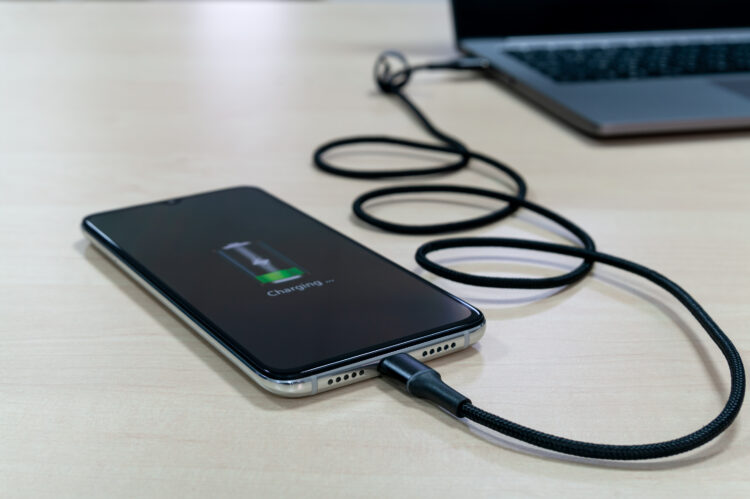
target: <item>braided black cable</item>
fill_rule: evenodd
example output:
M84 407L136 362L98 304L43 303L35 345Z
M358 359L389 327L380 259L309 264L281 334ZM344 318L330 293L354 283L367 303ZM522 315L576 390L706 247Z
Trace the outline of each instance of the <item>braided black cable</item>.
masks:
M670 293L687 309L709 335L726 359L731 375L731 389L725 406L719 415L699 430L679 438L663 442L635 445L612 445L577 441L541 432L521 425L484 411L469 403L463 404L458 414L496 431L531 444L558 452L584 457L617 460L637 460L658 458L686 452L706 443L720 434L734 421L743 403L745 388L745 377L743 364L740 355L730 340L699 304L682 288L666 277L646 267L621 258L584 248L527 240L500 238L454 238L429 242L418 249L418 253L424 260L429 252L447 248L466 247L511 247L584 258L612 266L643 277Z
M612 445L577 441L549 434L523 426L480 409L468 401L459 406L457 415L524 442L562 453L591 458L622 460L652 459L683 453L706 443L719 435L734 421L742 405L745 389L745 375L741 357L731 341L705 311L689 294L668 278L637 263L596 251L594 241L583 229L555 212L526 200L527 187L521 175L498 160L471 150L460 141L437 129L426 116L404 93L403 89L415 71L426 69L480 69L486 67L484 60L462 59L441 63L410 66L401 53L391 51L381 54L375 64L375 79L380 89L387 94L397 97L441 145L386 136L357 136L331 141L319 147L314 154L314 163L320 169L335 175L366 179L440 174L458 171L468 166L472 160L478 160L503 172L516 185L516 192L512 195L493 190L456 185L415 185L384 188L362 194L353 203L354 213L365 222L391 232L410 234L434 234L475 228L502 220L522 208L530 210L564 228L577 238L582 247L511 238L452 238L428 242L417 249L416 260L423 268L447 279L472 285L488 287L538 289L571 285L587 275L596 261L643 277L670 293L690 312L719 348L727 361L731 377L730 393L723 410L711 422L694 432L679 438L662 442L637 445ZM514 278L474 275L453 270L428 259L428 253L448 248L486 246L524 249L577 257L583 260L573 271L555 277L539 278ZM428 225L407 225L382 220L369 214L364 208L365 203L379 197L418 192L449 192L476 195L506 201L506 205L486 215L462 221ZM445 153L459 158L442 165L427 168L392 170L352 170L333 165L324 158L325 153L337 147L365 143L389 144ZM391 62L398 62L402 68L393 71Z

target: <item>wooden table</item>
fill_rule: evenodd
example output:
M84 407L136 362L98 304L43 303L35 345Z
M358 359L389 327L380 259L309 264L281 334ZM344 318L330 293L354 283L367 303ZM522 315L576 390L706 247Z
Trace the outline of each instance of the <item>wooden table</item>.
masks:
M348 134L383 133L423 138L422 132L395 102L377 93L371 80L371 66L380 49L396 47L418 62L452 55L449 9L443 4L212 3L18 3L0 3L0 424L0 495L7 497L228 497L414 497L589 496L749 497L750 433L747 409L721 438L690 454L654 462L620 464L554 456L484 432L375 380L307 399L287 400L262 391L82 240L80 218L95 211L240 184L257 184L414 271L413 251L426 237L385 234L353 220L348 205L359 192L391 182L363 182L327 176L311 167L311 151L322 141ZM739 132L598 142L578 134L490 81L470 75L435 73L418 76L408 91L441 127L517 168L530 183L530 198L575 220L594 235L601 250L636 260L669 275L695 296L750 359L750 132ZM698 428L719 412L728 390L728 371L714 345L674 301L645 282L602 266L586 282L556 294L476 289L425 276L482 308L490 324L479 346L433 363L447 380L481 406L532 427L575 438L614 443L647 442L675 437ZM549 275L571 265L567 259L486 251L445 254L459 270ZM409 221L446 220L482 212L486 204L474 198L439 204L431 197L373 207L378 215ZM526 212L507 222L468 233L472 235L521 235L556 241L565 240ZM386 166L414 164L417 159L396 154L378 157L369 149L336 155L339 162ZM436 182L493 185L480 167Z

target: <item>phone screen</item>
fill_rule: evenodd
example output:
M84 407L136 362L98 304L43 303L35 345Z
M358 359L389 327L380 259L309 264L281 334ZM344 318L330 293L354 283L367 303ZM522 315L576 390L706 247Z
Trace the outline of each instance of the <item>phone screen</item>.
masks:
M215 336L259 370L281 379L310 374L343 363L478 325L484 319L476 309L259 189L250 187L239 187L92 215L83 220L85 229Z

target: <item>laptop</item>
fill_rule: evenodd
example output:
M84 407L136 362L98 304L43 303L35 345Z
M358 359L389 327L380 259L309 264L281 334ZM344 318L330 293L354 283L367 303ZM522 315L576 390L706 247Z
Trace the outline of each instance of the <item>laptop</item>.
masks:
M496 76L516 91L582 131L595 136L613 136L750 127L750 0L452 0L454 26L458 47L462 52L487 59Z

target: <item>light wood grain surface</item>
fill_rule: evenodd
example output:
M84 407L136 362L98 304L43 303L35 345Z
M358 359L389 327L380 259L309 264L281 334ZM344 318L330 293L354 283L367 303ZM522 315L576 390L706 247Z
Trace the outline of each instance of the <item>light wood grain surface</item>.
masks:
M311 167L311 151L322 141L347 134L386 133L422 138L422 132L395 102L377 93L370 78L373 59L382 48L399 48L417 62L452 55L449 10L444 4L210 3L18 3L0 3L0 493L4 497L470 497L559 496L582 497L750 497L750 430L746 410L722 438L690 454L648 463L605 463L554 456L466 425L376 379L305 400L285 400L262 391L82 240L78 227L82 216L95 211L240 184L260 186L416 272L413 251L427 238L384 234L353 220L348 205L358 193L390 182L364 182L326 176ZM492 82L475 76L436 73L417 76L409 91L441 127L517 168L530 183L530 198L577 221L594 235L601 250L630 258L667 274L693 294L734 340L746 359L750 354L750 133L742 132L597 142L570 130ZM485 408L532 427L570 437L610 443L634 443L673 438L696 429L718 413L728 392L728 373L718 350L672 299L638 279L601 266L586 282L557 294L476 289L425 276L481 308L490 322L480 346L434 362L449 382ZM570 267L571 261L534 254L459 251L439 256L462 270L547 275ZM414 222L444 220L484 212L482 200L453 198L448 206L432 196L373 206L378 215ZM562 241L556 228L523 213L502 224L469 232L473 235L516 235ZM416 165L423 159L368 149L336 154L335 160L366 166ZM495 185L481 167L436 182Z

